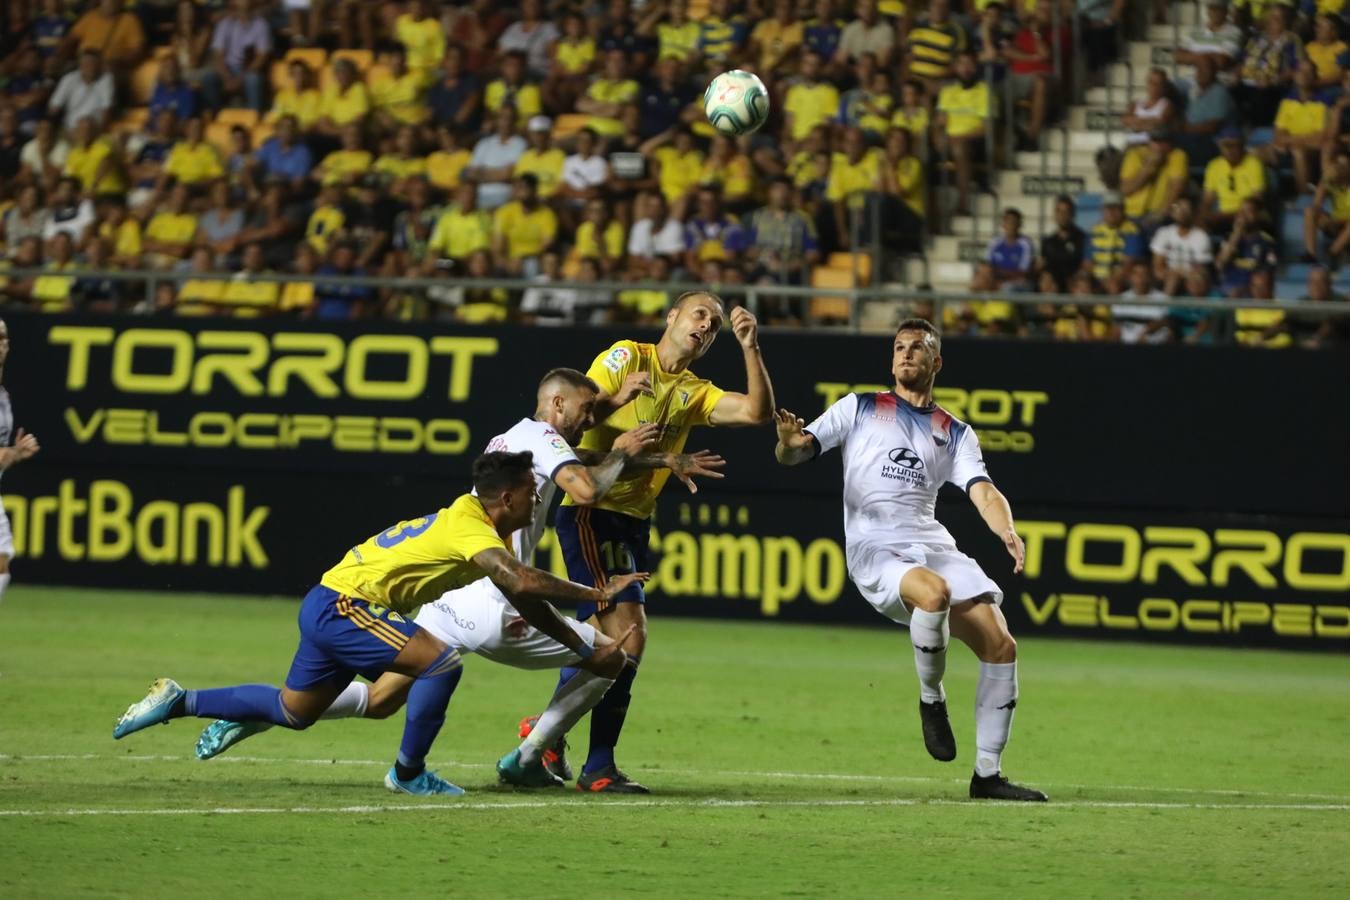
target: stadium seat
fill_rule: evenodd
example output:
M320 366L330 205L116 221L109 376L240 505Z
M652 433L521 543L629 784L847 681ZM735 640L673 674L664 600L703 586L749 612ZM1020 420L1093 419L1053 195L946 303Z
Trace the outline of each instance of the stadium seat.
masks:
M158 76L159 62L152 59L140 63L132 72L130 78L130 90L132 99L136 105L147 105L150 99Z
M288 63L283 60L272 62L270 69L270 85L273 93L289 86Z
M325 67L328 57L327 51L322 48L311 47L291 48L286 54L285 61L289 61L300 58L314 70L319 70Z
M348 59L356 66L360 73L364 74L374 63L374 55L372 51L363 49L340 49L333 52L329 59L330 63L335 62L340 59Z
M1285 260L1298 258L1304 253L1303 234L1303 213L1291 210L1285 210L1282 217L1280 234L1281 242L1281 255Z
M148 107L131 107L123 111L122 115L114 122L114 128L127 131L140 131L145 127L149 119L149 112Z
M364 71L364 79L368 88L373 88L375 85L392 79L392 74L390 68L386 65L378 63L373 63Z
M871 278L871 255L863 253L835 252L830 254L826 262L827 268L845 271L851 274L855 271L855 259L857 276L860 284L870 284Z
M1302 281L1281 276L1274 284L1274 295L1277 300L1296 300L1306 294L1306 279Z
M223 159L229 155L231 147L230 140L232 125L217 121L208 125L205 132L205 139L217 149Z
M850 315L850 298L841 296L818 295L811 297L808 309L808 316L814 320L848 320ZM812 287L825 288L853 288L855 283L852 271L822 266L813 270L811 280Z
M583 114L568 113L560 115L555 119L551 136L556 140L564 140L584 128L590 120L590 116Z
M219 124L230 125L241 125L251 130L258 122L260 117L257 111L245 108L224 108L217 113L214 121Z
M707 17L710 11L711 5L710 0L688 0L686 16L693 21L701 21Z
M275 125L271 123L260 122L251 128L251 144L254 149L261 147L275 132Z
M1280 280L1294 282L1302 286L1306 286L1309 273L1313 267L1310 263L1294 263L1285 266L1283 271L1280 276Z

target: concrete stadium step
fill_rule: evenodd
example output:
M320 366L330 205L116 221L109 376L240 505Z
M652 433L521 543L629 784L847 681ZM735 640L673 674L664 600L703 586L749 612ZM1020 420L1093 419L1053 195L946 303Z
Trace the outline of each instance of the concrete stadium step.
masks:
M999 171L995 187L999 197L1037 197L1043 194L1052 196L1064 193L1072 196L1084 193L1100 193L1106 190L1094 166L1090 171L1072 172L1067 176L1060 175L1052 167L1051 174L1043 176L1039 172ZM1012 205L1000 199L1000 205Z
M1097 151L1108 145L1123 147L1123 132L1117 123L1116 129L1109 133L1104 129L1091 129L1083 127L1065 129L1053 128L1045 132L1047 151L1057 158L1060 150L1067 144L1072 159L1085 158L1091 166Z
M1016 168L1018 172L1037 174L1058 175L1062 174L1077 175L1084 175L1096 172L1095 152L1099 144L1090 150L1084 151L1070 150L1067 155L1058 149L1048 149L1044 152L1038 151L1018 152L1015 157Z
M961 290L967 289L973 273L973 267L969 262L949 261L930 261L930 274L931 282L935 288L943 288Z
M1117 96L1114 110L1108 109L1104 104L1093 106L1073 106L1068 112L1066 121L1069 128L1076 131L1081 130L1096 132L1105 132L1109 123L1112 130L1117 132L1121 131L1120 118L1126 110L1126 104L1122 96Z

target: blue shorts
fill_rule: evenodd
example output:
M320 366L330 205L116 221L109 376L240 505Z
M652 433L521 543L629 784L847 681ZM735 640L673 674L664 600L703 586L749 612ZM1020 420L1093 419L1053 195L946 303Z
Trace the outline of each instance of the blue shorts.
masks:
M298 691L305 690L324 682L337 681L345 686L358 673L372 682L386 671L419 627L400 614L360 599L348 598L325 586L315 585L304 598L298 617L300 641L285 683L288 688Z
M604 587L611 575L651 570L649 547L650 521L610 511L590 507L560 506L557 512L555 524L558 541L562 549L569 579L582 584ZM597 614L602 614L613 605L626 602L645 603L645 594L642 585L634 584L608 602L579 605L576 618L583 621Z

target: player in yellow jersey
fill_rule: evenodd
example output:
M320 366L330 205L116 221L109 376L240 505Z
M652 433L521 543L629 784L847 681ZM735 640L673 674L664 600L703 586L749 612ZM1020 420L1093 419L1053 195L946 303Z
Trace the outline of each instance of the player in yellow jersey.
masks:
M710 349L725 320L725 307L719 297L707 291L693 291L679 296L667 314L665 331L656 345L621 340L597 356L587 373L602 389L594 412L598 424L582 437L581 452L607 453L618 435L642 424L659 423L662 432L652 452L679 453L695 425L748 426L768 423L773 411L773 389L760 351L756 318L745 308L734 308L729 321L744 358L747 381L746 393L727 392L691 373L690 366ZM585 507L565 499L554 522L571 580L602 586L614 575L649 569L649 526L658 495L670 475L670 469L626 470L603 498ZM646 789L622 773L615 765L614 752L629 704L636 665L645 647L647 631L642 585L633 583L628 589L597 601L579 604L577 619L592 622L602 632L615 638L637 627L627 644L635 665L627 667L591 713L589 755L577 783L580 790L646 794ZM560 691L577 671L567 667L561 672ZM559 760L555 774L566 768L565 760Z
M528 623L579 655L582 668L612 677L627 662L621 644L607 639L588 646L548 601L603 604L646 579L647 573L627 573L593 589L572 583L524 564L511 553L509 535L533 523L539 496L533 475L532 453L488 452L476 459L473 468L474 493L461 496L447 508L399 523L350 549L305 597L299 616L300 642L283 688L256 684L188 692L168 677L154 681L146 697L129 707L113 730L114 739L183 716L269 723L302 731L319 718L359 673L372 681L388 670L417 679L408 696L407 721L397 761L384 779L389 790L420 795L464 793L425 768L425 757L444 720L446 706L463 670L458 652L409 619L414 608L485 577L498 587Z

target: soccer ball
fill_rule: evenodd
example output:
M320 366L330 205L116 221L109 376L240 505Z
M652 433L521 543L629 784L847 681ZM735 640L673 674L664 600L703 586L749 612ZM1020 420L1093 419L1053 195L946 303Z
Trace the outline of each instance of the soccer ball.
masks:
M753 132L762 126L768 117L770 104L768 91L762 81L753 73L738 69L723 73L714 78L705 91L704 100L705 113L710 124L718 131L725 135L736 136Z

